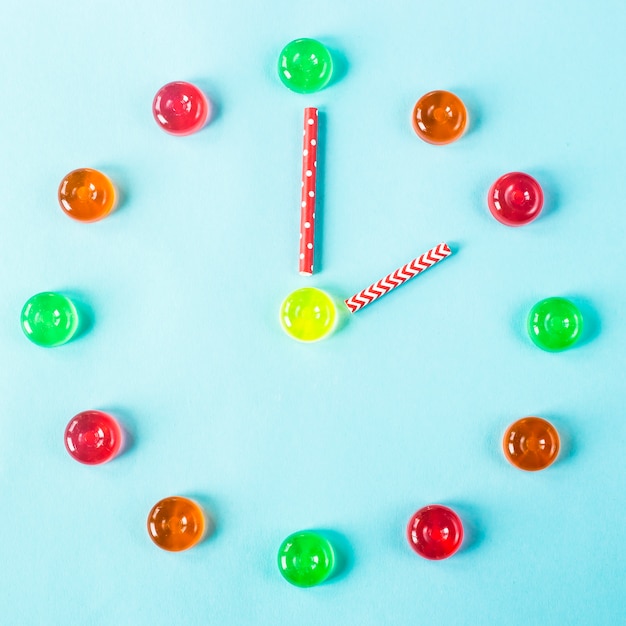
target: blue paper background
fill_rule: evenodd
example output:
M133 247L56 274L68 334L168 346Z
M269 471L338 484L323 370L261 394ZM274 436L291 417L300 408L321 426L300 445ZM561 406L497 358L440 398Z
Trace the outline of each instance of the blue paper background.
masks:
M5 6L0 23L2 70L1 158L2 262L0 413L0 562L1 623L14 625L347 624L618 624L624 617L626 583L624 415L625 263L625 6L621 0L434 2L344 0L251 2L39 1ZM278 304L292 289L315 284L345 298L444 239L454 247L455 256L355 316L331 339L311 346L294 343L277 324ZM296 274L302 108L317 105L324 116L321 271L309 280ZM17 320L25 299L44 289L72 294L93 319L89 333L63 347L46 351L26 341ZM286 534L304 528L327 529L346 560L333 582L308 591L283 582L275 565L276 549ZM215 518L216 534L188 553L159 552L145 532L146 513L159 498L175 494L196 497ZM73 462L63 448L62 431L73 414L91 407L111 411L129 428L132 449L105 467L86 467ZM318 95L298 96L281 86L274 68L281 46L300 35L320 38L336 52L339 80ZM59 179L76 167L96 167L108 173L122 189L124 201L112 217L91 226L72 222L57 207ZM201 134L171 138L156 127L149 108L156 89L173 79L197 82L217 104L218 115ZM536 300L553 295L569 296L580 306L588 322L584 343L566 354L543 354L525 336L524 317ZM456 507L469 535L462 552L446 562L426 562L411 552L404 537L406 521L417 508L434 501ZM532 413L554 421L566 446L557 464L542 473L524 474L506 464L499 447L507 424ZM471 112L471 131L457 144L436 148L417 139L408 118L418 96L441 87L462 96ZM539 220L519 230L501 226L486 211L485 192L496 177L510 170L527 171L543 183L547 206Z

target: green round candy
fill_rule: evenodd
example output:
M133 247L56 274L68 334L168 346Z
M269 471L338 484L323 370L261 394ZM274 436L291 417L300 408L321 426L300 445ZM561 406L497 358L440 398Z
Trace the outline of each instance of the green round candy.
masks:
M308 531L303 531L292 534L283 541L278 552L278 567L283 577L292 584L301 587L312 587L325 581L332 573L335 561L334 551L328 540L316 533Z
M551 297L543 300L534 305L529 314L528 321L528 332L533 342L541 349L554 352L568 349L578 341L582 333L583 319L579 310L573 303L566 299L558 297Z
M293 41L286 45L281 52L278 63L278 73L283 84L293 91L304 94L312 93L323 89L329 82L331 78L333 67L332 57L328 49L321 43L313 39L301 38Z
M26 302L21 313L21 325L24 332L31 341L40 346L47 347L59 346L71 340L78 328L78 314L74 305L68 298L60 294L51 292L44 292L33 296Z
M299 289L291 293L283 302L280 309L280 322L284 331L294 339L305 342L313 342L324 338L334 330L337 320L337 309L331 297L325 292L316 288L309 287Z

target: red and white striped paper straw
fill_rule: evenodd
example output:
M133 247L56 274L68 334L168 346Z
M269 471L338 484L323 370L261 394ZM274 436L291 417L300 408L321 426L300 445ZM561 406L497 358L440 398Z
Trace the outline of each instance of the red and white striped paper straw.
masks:
M344 301L351 313L355 312L427 269L448 256L452 253L450 248L445 242L440 244L358 293Z
M304 126L302 170L301 216L300 233L299 273L303 275L312 275L314 271L314 251L316 192L317 170L318 128L318 108L309 107L304 109Z

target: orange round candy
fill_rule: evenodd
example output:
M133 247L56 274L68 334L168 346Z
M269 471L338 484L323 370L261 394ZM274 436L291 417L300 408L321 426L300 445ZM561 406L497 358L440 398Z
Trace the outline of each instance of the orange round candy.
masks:
M83 222L91 222L99 220L107 216L114 208L116 200L116 192L112 181L105 175L97 170L86 168L82 168L73 171L66 175L59 186L58 197L60 205L64 212L73 219Z
M413 110L412 121L413 127L417 135L426 142L438 145L450 143L459 139L466 129L468 117L466 108L460 98L449 92L440 90L427 93L418 100Z
M553 463L558 455L560 444L558 433L554 426L544 419L537 417L525 417L511 424L506 431L503 440L503 447L505 456L510 463L520 469L528 471L535 471L544 469Z
M183 497L175 496L165 498L155 504L148 516L147 524L149 536L158 547L168 551L182 551L192 547L201 541L204 535L205 525L204 513L198 504L191 500Z

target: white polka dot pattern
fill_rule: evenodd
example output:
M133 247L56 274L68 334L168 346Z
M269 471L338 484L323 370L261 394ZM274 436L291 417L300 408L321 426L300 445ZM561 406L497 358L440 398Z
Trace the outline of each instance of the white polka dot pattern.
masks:
M317 167L318 127L318 108L305 108L304 113L304 131L303 144L301 208L300 235L300 252L299 273L305 275L311 275L314 271L314 253L315 214L316 194Z

